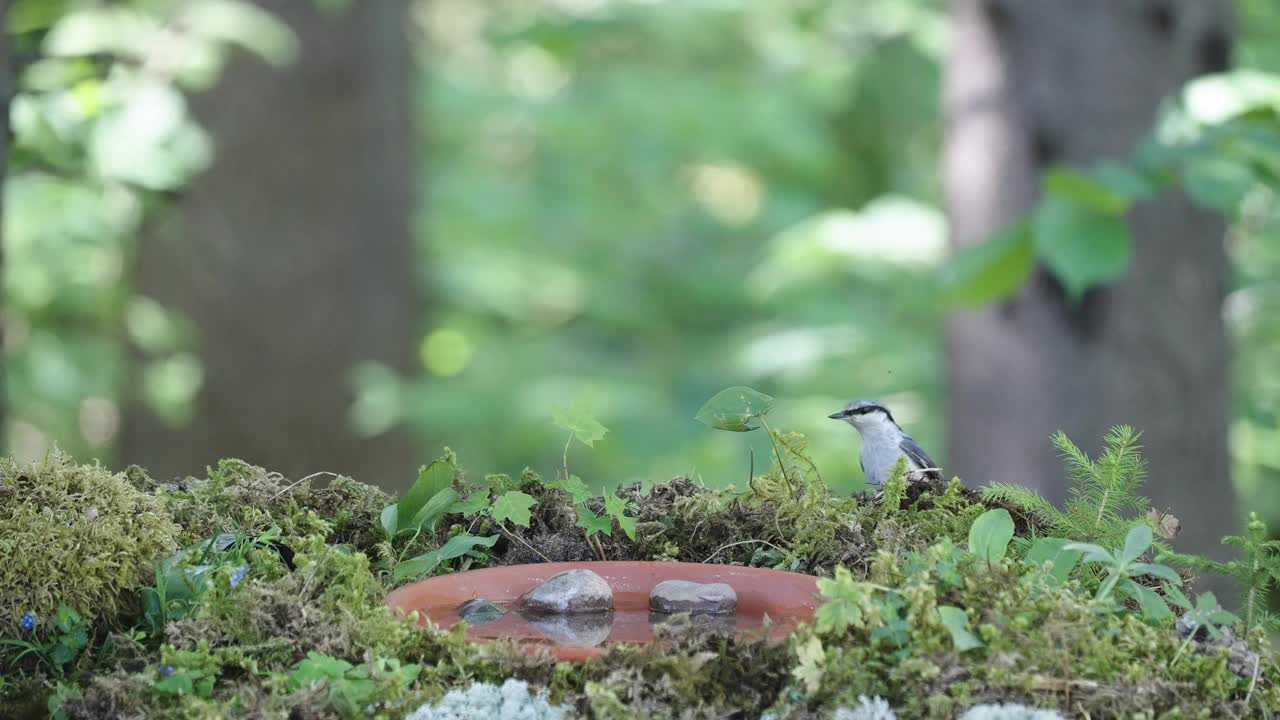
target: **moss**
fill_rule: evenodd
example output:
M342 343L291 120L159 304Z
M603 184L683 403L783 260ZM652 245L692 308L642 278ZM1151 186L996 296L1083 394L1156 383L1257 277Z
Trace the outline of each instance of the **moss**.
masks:
M170 512L183 529L183 543L190 544L220 532L236 530L252 536L277 526L286 542L320 533L334 543L346 543L365 550L381 540L379 514L391 500L387 494L378 489L342 476L335 477L325 485L317 484L317 478L308 477L295 481L237 459L225 459L209 471L207 479L191 478L159 488Z
M170 620L149 637L120 633L92 645L72 676L56 682L33 674L0 684L0 700L41 708L48 695L70 718L395 717L473 683L519 678L590 717L757 717L767 709L780 718L828 718L837 707L858 707L859 695L884 697L902 717L951 718L981 703L1019 703L1090 717L1251 717L1280 702L1274 656L1259 633L1248 640L1261 659L1256 682L1232 671L1226 649L1182 645L1168 624L1147 625L1133 613L1106 612L1076 583L1050 586L1013 556L988 568L961 551L972 520L987 508L961 483L888 483L882 499L833 497L804 456L801 437L778 435L788 465L786 479L774 466L746 487L711 490L682 477L643 493L637 484L617 489L638 521L634 541L617 532L603 542L611 559L668 559L768 566L825 575L842 566L859 589L859 618L845 629L805 626L782 644L705 634L668 634L648 647L619 646L587 664L562 664L509 643L469 645L458 627L447 633L398 616L384 606L391 551L378 532L378 514L390 499L373 489L342 477L324 485L292 481L239 461L223 461L204 478L159 485L135 469L118 478L91 467L163 519L168 511L182 528L169 531L189 541L234 528L253 535L277 526L296 553L292 572L268 549L253 550L211 571L212 583L181 619ZM519 541L505 539L475 565L592 558L568 498L527 470L518 478L490 476L488 486L529 492L539 501ZM937 609L944 604L964 610L983 646L958 653ZM443 543L453 524L483 535L486 528L454 516L416 541L423 551ZM338 674L303 683L298 674L308 661L339 668ZM248 575L232 588L228 572L245 561ZM0 472L0 488L18 485Z
M43 460L24 467L0 457L0 558L0 632L17 634L21 618L29 612L46 622L62 604L77 610L87 621L116 622L122 614L136 609L138 589L152 581L154 560L175 548L179 529L167 516L161 501L134 488L122 474L113 474L97 465L78 465L62 453L54 451ZM42 622L35 631L49 626Z

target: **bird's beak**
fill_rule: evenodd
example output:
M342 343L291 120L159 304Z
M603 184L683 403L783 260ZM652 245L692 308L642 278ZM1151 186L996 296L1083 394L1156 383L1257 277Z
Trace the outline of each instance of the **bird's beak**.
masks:
M842 410L827 416L831 419L842 420L848 417L848 411Z

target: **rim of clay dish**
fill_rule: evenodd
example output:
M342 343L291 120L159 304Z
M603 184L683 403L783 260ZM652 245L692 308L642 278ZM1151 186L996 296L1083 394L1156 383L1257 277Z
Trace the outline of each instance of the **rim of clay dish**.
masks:
M387 605L405 612L419 611L424 617L452 615L463 602L477 597L497 603L509 603L553 575L570 569L589 569L602 576L616 594L647 594L658 583L668 580L684 580L704 583L725 582L735 589L739 613L766 614L775 617L810 618L819 605L816 577L777 570L725 565L652 561L586 561L578 562L542 563L494 567L428 578L399 587L386 596ZM536 645L530 649L547 649L563 661L579 661L601 654L604 649L600 647L585 648Z

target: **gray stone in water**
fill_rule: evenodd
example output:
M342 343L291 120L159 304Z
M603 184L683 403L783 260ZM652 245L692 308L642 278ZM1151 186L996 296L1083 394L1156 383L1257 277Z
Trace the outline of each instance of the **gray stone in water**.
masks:
M693 615L709 615L731 614L736 611L737 596L732 587L725 583L699 583L681 580L667 580L656 585L650 593L650 610L662 613L689 613Z
M555 644L564 647L596 647L607 639L612 631L614 616L613 612L594 612L571 615L521 613L525 620Z
M609 611L613 609L613 592L607 582L592 570L575 569L558 573L527 592L520 599L522 612L540 614L571 614Z
M507 611L503 608L483 598L473 598L466 601L459 606L458 612L461 619L473 625L481 625L491 623L503 617Z
M738 618L733 614L717 614L691 615L687 613L668 614L650 611L649 621L655 635L671 637L680 636L712 635L731 636L736 634Z

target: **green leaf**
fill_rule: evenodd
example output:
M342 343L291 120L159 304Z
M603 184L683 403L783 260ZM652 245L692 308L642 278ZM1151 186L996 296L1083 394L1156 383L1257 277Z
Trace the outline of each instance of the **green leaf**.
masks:
M942 623L949 631L957 651L962 652L983 646L983 642L973 633L968 628L968 618L964 610L951 606L939 606L938 610Z
M979 245L967 248L954 257L943 269L939 282L943 302L965 305L978 305L1001 300L1013 295L1023 286L1034 267L1034 246L1029 222L1021 221Z
M1185 610L1190 610L1193 606L1191 602L1185 595L1177 585L1165 585L1163 589L1168 600L1176 606Z
M1144 563L1133 563L1129 569L1132 576L1143 575L1151 575L1167 581L1175 585L1180 585L1182 580L1175 570L1165 565Z
M611 517L607 515L598 516L591 510L583 506L579 506L576 508L578 519L576 526L584 529L587 538L597 533L608 535L612 534L613 521Z
M531 520L530 508L538 502L531 496L521 491L508 491L494 501L491 512L494 519L500 522L507 520L524 527L528 527Z
M1104 548L1095 544L1079 542L1070 542L1063 547L1067 550L1084 552L1083 562L1100 562L1113 565L1116 565L1116 560L1112 554Z
M152 685L152 689L159 693L173 695L185 695L193 693L193 680L200 676L199 672L183 670L176 672Z
M486 491L474 491L462 499L457 501L450 507L448 512L461 514L466 517L470 517L484 510L489 507L489 493Z
M1113 190L1106 185L1085 174L1066 168L1058 167L1046 171L1041 178L1046 192L1072 201L1080 205L1106 214L1119 215L1126 211L1131 203L1130 198Z
M1068 540L1060 538L1041 538L1036 540L1028 551L1025 559L1028 563L1038 566L1043 566L1047 561L1052 563L1047 576L1052 579L1054 585L1059 585L1066 581L1081 557L1081 552L1067 549Z
M1127 580L1120 586L1126 594L1138 601L1143 611L1144 619L1151 622L1163 621L1171 617L1172 613L1163 598L1153 590L1131 580Z
M421 468L418 478L396 505L396 533L414 530L420 525L414 523L419 513L439 493L452 487L454 468L452 464L443 459L437 459L430 464Z
M1032 219L1032 224L1036 254L1063 284L1069 299L1078 300L1088 288L1120 277L1128 268L1132 255L1132 240L1123 217L1095 210L1058 196L1050 195L1037 208Z
M392 537L396 534L398 527L398 510L397 505L393 504L385 507L380 515L380 522L385 534L388 538Z
M1187 163L1182 178L1183 186L1188 195L1196 204L1221 211L1230 216L1234 215L1245 195L1259 184L1259 179L1248 166L1240 162L1217 155L1193 160Z
M322 681L341 678L354 667L351 663L341 659L309 650L307 657L295 664L289 678L291 687L295 689L306 687Z
M427 502L413 519L408 529L414 531L421 527L425 527L429 530L434 530L439 519L445 515L458 500L457 492L451 487L440 491Z
M1128 531L1126 535L1125 544L1119 559L1120 563L1126 565L1135 561L1152 546L1153 538L1152 528L1144 523L1136 525Z
M1154 196L1158 190L1156 183L1151 177L1132 166L1109 161L1105 161L1096 166L1091 173L1098 183L1113 192L1127 198L1135 200L1148 198Z
M1003 559L1014 534L1015 525L1007 509L999 508L982 513L974 522L969 532L969 550L980 558L993 563Z
M452 538L439 549L420 555L414 558L397 563L393 570L393 583L406 578L419 578L429 573L442 563L463 556L478 546L491 547L498 541L499 535L480 537L463 533Z
M759 427L754 421L767 413L771 408L775 399L746 386L734 386L721 391L706 402L695 416L695 419L713 428L737 432L751 431Z
M546 486L552 488L558 488L566 492L570 497L574 504L580 504L584 503L594 495L589 488L581 478L575 475L570 475L567 480L559 480L546 483Z
M615 495L607 495L605 498L605 507L606 513L614 518L630 540L635 540L636 518L625 515L626 507L626 501Z
M554 423L559 427L572 432L577 439L585 445L592 448L595 441L603 438L608 430L583 408L576 407L561 407L553 410Z

